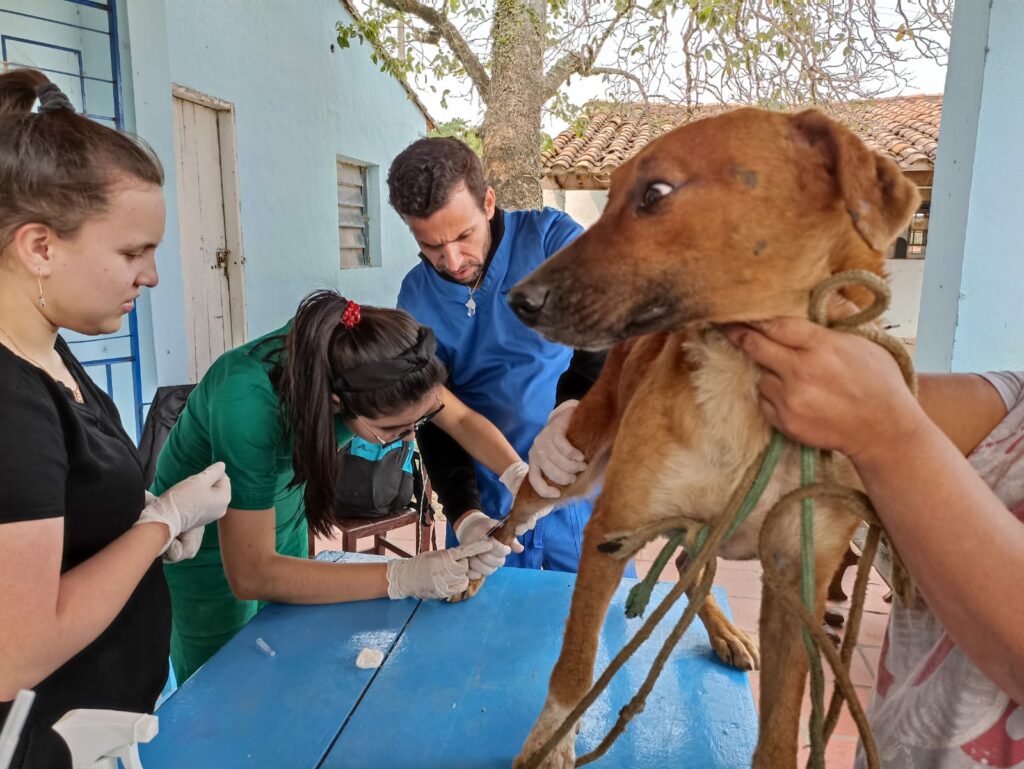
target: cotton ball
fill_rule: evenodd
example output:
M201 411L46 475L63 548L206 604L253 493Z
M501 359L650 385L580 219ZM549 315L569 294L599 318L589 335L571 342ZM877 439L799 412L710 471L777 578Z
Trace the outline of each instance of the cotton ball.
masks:
M356 666L361 669L375 669L380 667L383 662L384 656L380 650L364 647L359 653L356 659Z

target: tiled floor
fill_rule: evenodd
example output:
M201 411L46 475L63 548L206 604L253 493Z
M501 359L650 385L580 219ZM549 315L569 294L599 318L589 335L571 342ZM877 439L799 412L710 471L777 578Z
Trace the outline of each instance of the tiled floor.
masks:
M874 570L870 576L864 617L851 667L851 676L861 702L866 706L877 669L877 663L890 607L882 599L888 589ZM734 621L739 628L757 637L761 590L761 568L758 562L740 562L719 560L715 584L726 588ZM826 764L829 769L848 769L853 766L857 735L856 726L845 707L826 752ZM637 558L638 576L645 576L662 544L657 541L644 548ZM390 533L388 539L411 553L416 535L412 526ZM805 691L801 731L801 757L799 765L804 766L808 749L806 724L810 709L808 695ZM317 541L317 551L328 549L341 549L340 540ZM852 589L856 569L852 568L845 573L844 586L848 594ZM673 563L669 563L660 579L673 581L678 576ZM759 690L759 673L748 674L756 703ZM438 527L439 545L443 547L443 522ZM833 607L846 614L847 604L837 604ZM832 676L826 664L826 680L831 684ZM364 549L370 546L369 540L359 543ZM825 697L831 696L830 684Z

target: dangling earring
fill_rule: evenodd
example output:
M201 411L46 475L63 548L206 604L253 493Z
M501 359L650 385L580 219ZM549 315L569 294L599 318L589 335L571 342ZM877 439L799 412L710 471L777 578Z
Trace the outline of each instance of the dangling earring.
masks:
M43 289L41 279L41 270L39 270L37 274L37 281L39 290L39 294L38 303L40 308L45 308L46 302L43 293Z

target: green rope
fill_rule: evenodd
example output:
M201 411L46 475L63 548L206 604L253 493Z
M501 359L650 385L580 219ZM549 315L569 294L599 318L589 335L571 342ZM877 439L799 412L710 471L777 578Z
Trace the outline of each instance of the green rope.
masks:
M724 538L726 542L747 518L762 496L765 489L772 476L788 440L778 431L773 431L770 442L757 474ZM672 535L659 553L645 578L631 588L626 601L626 616L630 618L643 616L651 597L654 587L672 554L677 550L686 532L679 531ZM691 557L699 551L708 535L709 529L704 525L698 532Z
M809 661L811 701L811 711L809 729L811 741L811 753L808 765L816 769L824 769L824 708L825 684L819 652L808 630L804 628L802 634ZM815 611L814 515L815 509L814 498L809 496L801 501L801 593L804 604L812 616L816 616ZM801 445L801 486L806 487L815 483L817 450Z
M643 616L651 597L654 586L668 561L682 542L685 536L685 531L678 530L671 534L668 540L654 561L646 577L631 588L627 597L625 613L626 617L631 618Z

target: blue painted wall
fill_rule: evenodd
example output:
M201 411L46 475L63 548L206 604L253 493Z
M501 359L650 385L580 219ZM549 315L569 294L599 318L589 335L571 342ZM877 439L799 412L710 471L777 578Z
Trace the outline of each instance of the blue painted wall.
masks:
M162 282L145 303L149 316L141 325L152 328L151 385L186 381L187 361L174 168L171 86L177 84L234 104L235 112L248 331L250 338L277 327L290 317L299 299L312 288L335 287L365 304L393 305L401 278L416 261L416 246L399 218L388 208L383 180L392 157L426 131L426 119L397 80L378 71L367 47L331 51L337 21L351 18L339 0L262 0L258 4L236 0L124 0L131 71L131 116L136 131L153 145L167 166L168 230L158 256ZM339 155L378 166L371 214L376 210L380 267L341 270L338 251L336 161Z

